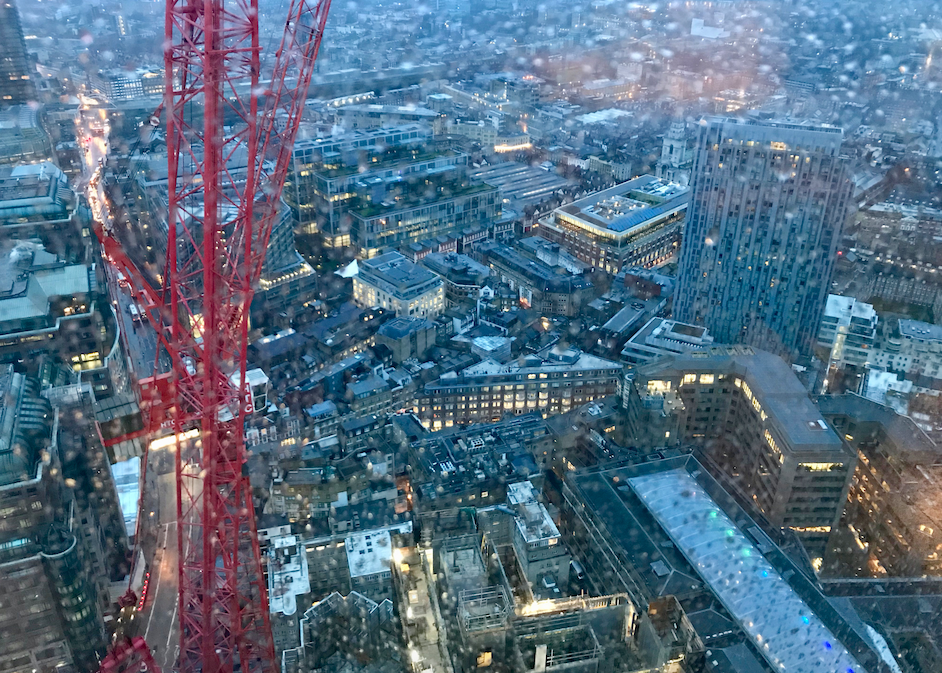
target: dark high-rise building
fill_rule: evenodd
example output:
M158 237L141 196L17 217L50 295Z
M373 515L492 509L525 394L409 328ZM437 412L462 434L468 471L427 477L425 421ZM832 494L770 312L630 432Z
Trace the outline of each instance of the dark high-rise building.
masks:
M686 218L674 312L678 320L706 327L718 342L747 344L788 356L810 353L826 300L842 226L847 216L852 187L840 152L844 133L838 128L789 123L713 118L702 123L691 182L692 194Z
M15 372L10 364L0 366L0 673L71 671L78 673L96 670L107 643L98 592L98 580L91 571L93 550L88 549L80 509L66 485L59 457L56 410L40 393L38 382Z
M0 0L0 106L24 104L36 96L23 33L18 12L13 0Z

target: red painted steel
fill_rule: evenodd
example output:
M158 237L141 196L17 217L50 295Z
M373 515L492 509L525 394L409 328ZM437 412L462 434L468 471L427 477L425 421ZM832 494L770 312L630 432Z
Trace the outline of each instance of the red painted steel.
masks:
M159 668L153 659L152 655L143 638L135 636L135 638L119 642L102 661L99 669L100 673L161 673Z
M270 83L262 84L257 0L166 0L164 111L167 131L169 197L167 254L157 288L109 230L98 231L107 255L120 267L150 310L161 346L170 355L172 371L150 377L140 400L150 429L173 428L178 437L191 428L200 427L200 438L176 443L180 645L176 670L182 673L273 673L277 671L242 433L247 409L245 381L249 306L259 279L331 0L292 0Z

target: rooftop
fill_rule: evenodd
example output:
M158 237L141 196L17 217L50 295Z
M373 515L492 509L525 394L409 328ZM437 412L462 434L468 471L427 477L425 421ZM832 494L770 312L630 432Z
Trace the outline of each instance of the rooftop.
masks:
M414 164L442 160L441 163L450 164L461 164L467 161L466 155L452 150L439 151L426 149L416 144L405 144L388 146L382 145L376 147L368 162L361 164L356 154L352 155L351 160L341 162L338 157L330 156L326 162L314 168L316 173L327 178L337 178L356 175L358 180L373 176L378 172L382 174L391 169L395 171L390 181L401 179L403 168ZM370 150L375 148L364 148Z
M539 284L539 289L543 291L560 292L568 292L592 286L591 282L581 275L572 274L559 267L553 267L541 261L532 259L524 256L509 246L497 243L487 243L480 246L481 251L487 260L495 259L515 271L526 277L529 281Z
M41 450L45 448L48 442L55 440L52 431L54 413L47 399L39 396L37 383L14 371L12 365L0 365L0 487L36 477L35 470L41 459Z
M360 129L322 138L299 138L295 144L293 153L295 157L313 157L320 154L340 151L346 149L366 149L380 145L399 144L409 142L422 142L431 138L431 130L427 125L419 123L411 123L402 125L364 130Z
M561 534L544 505L538 501L536 490L529 480L508 485L507 492L508 503L516 510L515 524L521 535L528 544L537 543L543 540L550 540L549 544L555 544Z
M843 131L840 127L823 125L810 121L802 123L791 121L761 120L745 118L711 117L707 120L710 127L721 127L723 138L748 142L763 142L776 143L776 147L786 150L838 152L843 141Z
M706 349L666 357L642 366L638 371L639 376L649 380L664 376L675 378L689 373L732 375L739 377L748 384L749 394L754 396L778 432L788 443L788 449L795 452L831 450L844 453L843 442L826 422L792 369L779 357L768 352L740 346L712 346Z
M49 299L53 297L65 297L86 294L90 291L90 268L84 265L68 265L60 264L50 267L42 268L2 259L0 263L0 324L7 322L39 318L49 315L50 307ZM40 252L44 258L53 256ZM34 253L33 260L38 258Z
M429 120L437 118L440 114L430 109L413 106L404 106L373 104L353 104L340 107L336 111L338 115L343 116L347 114L361 114L394 115L411 116Z
M431 204L469 196L483 192L492 191L496 189L490 185L482 183L464 183L450 175L444 175L448 167L439 173L445 177L435 181L439 184L436 189L424 189L425 180L421 180L421 187L410 189L402 189L398 195L387 194L387 200L377 203L369 200L361 199L349 209L351 213L356 218L368 219L401 211L405 211ZM397 183L405 186L406 180ZM431 175L431 170L424 175Z
M371 259L363 260L359 263L359 271L361 278L365 275L373 275L398 287L403 287L427 282L437 279L436 275L423 267L415 264L398 252L392 251Z
M54 219L67 217L76 204L75 197L63 172L51 162L37 163L0 168L0 222L16 224L26 219L30 220L39 218Z
M749 636L757 648L775 669L795 673L818 673L825 671L863 673L864 669L746 536L685 469L676 469L653 474L628 478L628 483L687 559Z
M662 318L652 318L634 335L627 342L622 353L623 357L633 358L645 361L664 354L685 352L702 349L712 345L713 340L705 328Z
M392 559L392 544L389 530L382 530L365 533L356 533L347 537L345 541L345 547L349 570L351 577L362 577L390 571Z
M537 412L518 416L509 416L499 422L452 428L421 436L411 444L412 466L421 469L423 476L433 481L427 489L416 477L412 478L425 499L433 499L463 490L470 484L496 477L504 481L508 463L521 478L530 476L513 464L516 458L530 458L529 444L547 437L549 430L546 422ZM530 474L538 472L535 466Z
M474 169L469 173L470 177L498 187L503 198L513 201L518 207L538 203L570 183L566 179L553 172L518 162L505 162Z
M536 362L537 358L527 359L522 364L516 361L506 364L499 363L492 360L485 360L461 371L460 376L466 378L482 377L506 374L544 373L614 369L621 370L622 364L614 361L608 360L573 349L563 350L557 349L550 353L548 358Z
M297 613L297 597L311 592L307 556L304 545L295 534L271 538L268 551L268 588L270 613L279 613L289 616Z
M456 284L475 284L490 274L490 269L467 255L455 253L444 253L432 252L422 258L421 263L439 275Z
M136 456L127 460L116 463L111 466L112 475L118 494L120 507L124 520L128 537L133 538L136 533L136 527L140 494L141 458Z
M942 326L908 319L899 319L899 331L902 336L923 341L942 341Z
M366 283L395 297L400 300L409 300L442 287L442 280L435 274L424 267L415 264L398 252L392 251L371 259L360 262L358 274L354 282Z
M580 227L619 233L626 232L644 225L657 218L671 214L686 208L690 193L687 187L648 175L644 175L590 195L560 208L556 212L558 218Z
M425 319L408 317L402 317L391 320L380 327L377 333L391 339L398 340L418 331L436 328L435 324Z
M942 449L919 428L911 418L896 413L888 407L853 393L848 393L841 395L827 395L817 398L817 405L823 415L830 416L846 416L854 420L856 424L872 423L879 424L898 449L912 455L924 455L923 460L930 463L940 462L942 458Z
M853 297L839 295L829 294L826 305L825 316L832 317L836 317L841 321L849 324L852 319L857 318L875 322L877 317L876 312L872 305L858 301Z

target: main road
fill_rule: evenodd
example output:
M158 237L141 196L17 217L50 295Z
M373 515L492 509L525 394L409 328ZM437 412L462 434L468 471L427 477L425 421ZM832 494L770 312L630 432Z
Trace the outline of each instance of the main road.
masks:
M150 573L149 589L141 614L140 628L161 670L167 672L174 671L178 652L179 632L177 615L178 605L178 548L176 510L176 486L173 449L165 440L152 445L148 453L148 476L140 516L148 515L145 524L156 525L156 548L146 545L145 557ZM111 226L111 217L103 184L108 151L108 123L94 101L86 98L83 102L79 123L78 134L85 146L85 173L78 187L84 190L94 217L106 229ZM146 317L139 321L134 320L129 307L137 301L127 283L123 281L114 267L108 264L105 270L112 302L125 345L135 381L154 374L158 345L157 333ZM167 353L161 350L161 358L157 365L159 371L169 371L170 363ZM152 511L158 520L152 524Z

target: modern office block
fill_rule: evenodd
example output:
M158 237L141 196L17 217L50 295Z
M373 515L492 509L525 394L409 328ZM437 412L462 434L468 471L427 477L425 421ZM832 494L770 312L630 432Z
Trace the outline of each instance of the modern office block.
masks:
M680 241L689 195L688 188L649 175L645 175L598 192L558 208L541 220L536 231L541 236L566 247L575 257L587 264L614 274L627 265L650 267L664 262L675 254Z
M825 305L842 228L847 217L852 187L841 152L843 131L833 127L720 118L712 118L702 123L691 183L692 192L685 225L673 317L684 322L707 327L717 342L746 344L791 357L811 352Z
M744 500L750 502L774 527L788 527L800 537L807 548L820 558L832 529L838 525L855 466L855 457L825 420L792 370L778 356L746 347L719 347L667 357L639 367L625 393L628 397L629 429L640 446L695 445L705 464Z
M444 308L444 291L441 279L430 271L411 262L398 252L390 252L375 258L362 261L359 265L359 272L353 281L354 301L363 308L378 307L394 311L398 317L411 317L433 319L437 317Z
M285 185L284 198L292 210L299 229L305 233L323 232L325 243L333 248L350 244L349 223L341 220L347 204L356 197L355 183L376 176L391 177L405 175L430 168L440 169L446 166L466 164L468 155L453 153L438 157L431 157L421 148L431 140L431 129L425 125L413 123L395 127L352 131L328 138L299 139L293 149L292 168Z
M887 407L853 394L820 397L818 405L824 415L858 454L858 460L841 524L843 533L852 535L855 543L842 545L862 557L861 567L871 576L939 577L942 573L942 519L939 515L938 481L942 474L938 465L940 449L909 417L898 415Z

